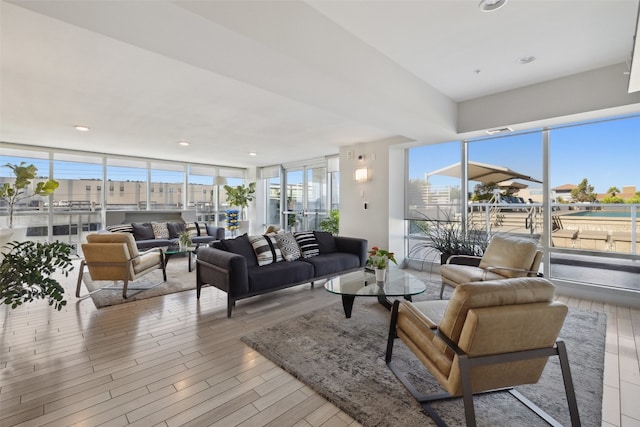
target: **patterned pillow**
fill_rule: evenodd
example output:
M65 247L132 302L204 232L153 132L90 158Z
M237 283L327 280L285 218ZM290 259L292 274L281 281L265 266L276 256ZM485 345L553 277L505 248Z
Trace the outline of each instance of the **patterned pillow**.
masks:
M297 242L292 233L288 232L287 233L275 234L274 236L285 260L289 262L300 258L302 254L299 247Z
M131 223L127 223L129 224L120 224L107 226L106 229L107 230L111 232L124 232L133 233L133 227Z
M166 223L151 222L152 227L154 236L157 239L168 239L170 235L169 232L168 228Z
M281 252L274 237L270 235L266 235L262 236L249 236L249 240L254 250L259 266L263 266L276 262L284 261Z
M310 232L298 232L293 234L300 248L303 258L310 258L319 255L319 246L314 234L311 230Z
M198 230L195 222L189 222L185 224L185 230L188 232L190 237L197 237L198 235Z
M195 223L197 230L199 236L206 236L208 235L207 228L205 223Z

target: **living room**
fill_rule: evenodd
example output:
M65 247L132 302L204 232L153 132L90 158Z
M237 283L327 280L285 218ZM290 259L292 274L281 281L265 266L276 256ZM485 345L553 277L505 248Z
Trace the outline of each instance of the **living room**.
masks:
M581 122L634 117L640 112L640 94L629 93L628 56L637 19L637 1L595 2L574 16L558 5L557 18L540 12L536 3L512 1L490 14L461 1L446 7L444 2L378 3L365 6L338 2L124 2L66 3L2 1L2 157L15 151L45 153L45 176L51 162L93 157L99 162L142 162L150 175L156 164L191 165L206 169L210 177L225 175L231 183L257 182L259 195L248 213L256 233L268 225L269 170L310 172L319 161L339 163L333 170L339 197L340 235L366 238L370 244L388 248L405 258L407 250L406 184L408 150L418 146L455 142L459 154L451 163L461 160L466 142L485 138L486 130L507 127L519 132ZM84 386L74 389L72 367L88 355L79 352L67 362L57 355L67 343L86 347L120 337L120 352L135 355L125 363L134 364L151 356L133 349L137 345L125 338L141 327L150 347L153 335L177 336L194 348L199 346L187 336L201 334L212 339L207 348L221 347L221 358L242 355L263 367L253 372L294 386L272 363L241 345L238 338L256 327L251 322L273 323L336 301L329 295L296 288L238 308L231 320L224 319L224 296L210 291L197 304L194 296L164 296L161 302L132 303L104 312L70 299L68 313L50 313L44 305L27 310L6 313L2 343L27 349L26 323L53 322L60 330L60 342L51 330L45 340L51 348L42 362L53 372L55 363L71 363L58 373L69 376L57 383L66 390L56 400L42 390L42 423L54 423L92 406L88 403L76 411L73 405ZM638 295L622 292L616 301L607 289L608 303L590 293L582 294L567 284L566 301L572 305L601 307L618 326L606 333L615 339L615 354L616 380L605 379L606 425L631 425L640 418L628 402L639 396L637 343L637 308L630 308ZM547 21L560 34L558 50L565 53L548 62L564 63L568 51L582 62L579 67L556 70L542 68L546 51L520 38L515 26ZM315 416L349 424L348 416L323 401L321 412L299 418L312 425ZM20 377L31 378L28 365L4 364L18 374L9 374L8 399L18 399L11 391ZM306 406L322 401L318 395L300 385L294 394ZM443 32L442 21L452 26L451 45L426 30ZM406 44L408 28L415 32L408 38L426 43L429 55L417 55L416 43ZM456 49L470 57L455 65L443 49ZM278 407L265 404L266 412L250 421L268 423ZM214 330L223 321L236 330L231 338ZM368 176L365 182L355 182L355 170L365 168ZM632 157L638 146L615 146L617 152L626 147L625 157ZM141 407L136 408L139 417L120 414L112 419L143 419ZM515 63L520 57L537 56L530 64ZM167 323L150 325L165 312ZM119 375L123 391L127 388L124 370ZM586 59L589 51L610 55ZM86 125L91 130L78 132L73 125ZM189 351L178 365L189 366ZM503 18L511 23L495 33ZM593 24L590 30L581 29L583 21ZM130 392L140 393L133 379ZM157 346L168 350L160 337ZM191 325L180 331L182 320ZM38 411L32 399L29 411ZM74 277L64 285L73 288ZM145 21L144 31L134 31Z

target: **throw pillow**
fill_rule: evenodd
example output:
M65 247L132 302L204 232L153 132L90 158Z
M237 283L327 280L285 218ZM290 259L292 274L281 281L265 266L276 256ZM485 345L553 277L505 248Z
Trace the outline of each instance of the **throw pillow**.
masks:
M196 237L198 236L198 232L196 223L194 222L189 222L185 224L185 230L188 232L190 237Z
M279 247L282 253L284 259L289 262L301 258L301 252L297 242L292 233L288 232L281 234L275 234L274 236Z
M173 223L167 223L167 227L169 231L169 238L171 239L175 239L179 237L180 232L186 231L185 230L185 224L181 222L175 222Z
M283 260L282 254L273 235L264 235L262 236L249 236L249 240L254 250L257 260L259 266L262 266L270 264L274 262L279 262Z
M246 233L233 239L223 239L218 242L214 242L214 246L220 245L223 250L240 255L244 257L246 261L247 267L253 267L257 265L256 255Z
M134 236L135 240L151 240L156 238L153 232L153 229L150 223L132 223L133 231Z
M338 251L335 240L334 236L329 232L317 231L313 231L319 246L319 252L322 254L329 253L333 253Z
M133 229L132 224L128 223L129 224L120 224L107 226L106 229L107 230L111 232L124 232L133 233Z
M169 232L168 228L166 223L163 223L153 222L151 223L154 236L157 239L168 239L170 235Z
M195 223L197 230L199 236L208 236L207 228L205 223L198 222L196 223Z
M294 236L300 248L303 258L309 258L319 255L319 246L313 231L308 232L298 232L294 234Z

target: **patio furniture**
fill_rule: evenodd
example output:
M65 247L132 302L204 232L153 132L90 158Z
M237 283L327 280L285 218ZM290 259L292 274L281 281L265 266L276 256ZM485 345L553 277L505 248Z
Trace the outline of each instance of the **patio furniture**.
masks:
M440 270L442 281L440 300L442 297L445 285L455 287L463 283L518 277L537 276L543 252L537 249L537 244L532 240L506 235L494 235L482 257L461 255L450 256L445 265L441 265Z
M431 406L429 402L463 396L466 426L476 426L473 394L507 389L512 395L547 421L552 418L511 387L526 384L536 384L539 380L550 355L559 357L572 426L581 425L565 345L557 339L568 310L566 305L553 300L555 289L552 283L543 278L512 278L485 282L460 284L454 291L450 301L426 301L414 303L397 299L393 306L385 360L389 367L422 406L425 412L440 426L446 425ZM394 341L399 337L447 392L429 396L420 395L411 383L392 361ZM441 320L427 315L441 312L445 308Z

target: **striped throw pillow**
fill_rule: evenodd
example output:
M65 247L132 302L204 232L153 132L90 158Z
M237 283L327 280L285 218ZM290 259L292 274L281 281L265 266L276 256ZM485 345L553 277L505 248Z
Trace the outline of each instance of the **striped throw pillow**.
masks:
M249 240L254 250L259 266L263 266L276 262L284 261L281 252L274 237L270 235L266 235L262 236L249 236Z
M303 258L309 258L319 255L319 246L315 236L312 231L310 232L298 232L294 234L294 236L300 248Z
M198 230L195 222L187 222L189 223L185 223L185 230L188 232L190 237L197 237L198 235Z
M199 236L207 236L208 234L206 225L207 224L198 222L196 223L195 223L197 228L197 232Z
M133 227L131 223L127 223L129 224L120 224L107 226L106 229L107 230L111 232L124 232L133 233Z

